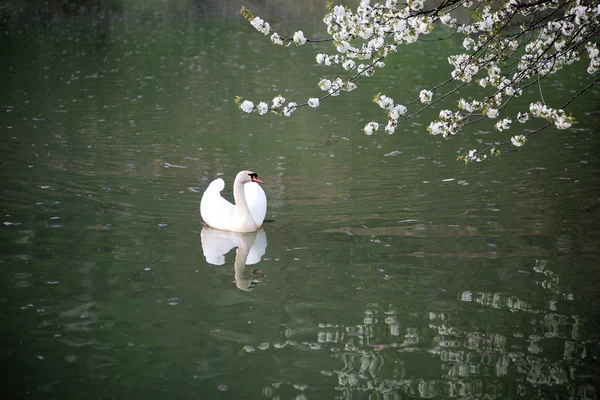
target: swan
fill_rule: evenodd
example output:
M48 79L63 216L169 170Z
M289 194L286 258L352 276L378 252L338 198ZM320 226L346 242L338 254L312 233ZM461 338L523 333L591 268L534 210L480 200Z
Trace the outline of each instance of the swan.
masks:
M266 213L267 201L265 193L258 183L263 183L256 173L246 170L238 172L233 185L234 205L223 198L220 193L225 185L224 179L219 178L211 182L203 194L200 204L201 217L208 226L221 230L237 232L255 232L262 226Z

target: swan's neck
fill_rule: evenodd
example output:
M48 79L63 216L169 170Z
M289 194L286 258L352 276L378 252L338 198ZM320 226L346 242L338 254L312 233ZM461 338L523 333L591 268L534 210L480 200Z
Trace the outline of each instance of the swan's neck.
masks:
M256 229L256 226L245 196L244 184L239 182L235 182L233 191L234 193L236 215L237 214L236 220L240 221L245 227L245 231L251 231Z
M249 211L248 205L246 199L244 189L244 184L243 184L239 182L235 182L233 190L233 192L235 203L236 208L241 211Z

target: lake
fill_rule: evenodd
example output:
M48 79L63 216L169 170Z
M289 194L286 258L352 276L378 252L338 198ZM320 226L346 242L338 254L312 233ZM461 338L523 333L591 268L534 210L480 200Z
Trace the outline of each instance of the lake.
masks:
M6 399L403 399L426 398L521 399L590 399L599 397L600 289L600 98L597 86L576 100L569 110L578 121L566 132L550 128L530 137L526 146L481 163L459 163L456 156L524 131L496 132L490 122L473 125L451 140L427 134L426 127L442 105L401 124L394 135L364 135L364 123L385 117L372 99L380 91L399 100L417 98L420 90L446 79L451 70L446 57L459 51L461 38L415 44L389 59L387 68L360 82L357 90L324 101L318 109L299 108L291 118L242 113L233 102L236 96L267 103L278 94L299 103L322 94L316 84L321 77L344 73L316 65L315 53L333 50L326 43L287 48L275 47L238 15L239 5L220 4L191 9L177 4L132 2L115 11L96 14L83 10L71 17L14 19L0 39L0 127L2 146L0 253L1 360ZM231 199L232 180L242 168L258 172L268 199L266 223L258 233L234 234L204 228L198 209L201 195L213 178L225 179L224 197ZM284 34L303 27L306 37L324 37L323 2L313 1L298 11L280 0L245 4ZM544 82L544 98L557 108L591 80L582 63ZM514 114L540 93L535 86L513 106Z

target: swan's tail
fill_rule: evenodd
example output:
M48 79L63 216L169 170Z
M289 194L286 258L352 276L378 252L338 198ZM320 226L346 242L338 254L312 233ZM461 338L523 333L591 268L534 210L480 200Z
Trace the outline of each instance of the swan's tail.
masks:
M211 182L208 188L207 187L207 191L213 191L220 192L224 189L225 183L223 179L219 178Z

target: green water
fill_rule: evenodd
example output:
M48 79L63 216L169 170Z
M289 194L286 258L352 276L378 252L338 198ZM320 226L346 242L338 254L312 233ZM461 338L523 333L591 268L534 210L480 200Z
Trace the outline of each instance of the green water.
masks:
M315 82L330 71L314 66L315 47L283 49L271 45L238 16L236 6L206 13L181 10L153 12L151 7L92 22L82 17L48 24L38 22L13 29L0 40L1 219L0 232L0 333L4 399L231 399L598 398L599 372L600 151L598 90L592 90L572 104L578 123L570 131L547 130L531 137L524 150L504 154L500 159L466 166L456 161L457 153L507 137L482 124L449 141L427 135L424 129L435 110L404 125L393 135L366 136L360 131L366 122L383 114L370 98L380 91L397 98L414 98L419 90L449 73L446 58L460 42L433 42L415 46L396 56L398 65L366 81L356 91L324 103L316 110L299 109L290 119L239 112L233 101L237 94L259 102L280 94L299 103L320 94ZM225 196L231 198L231 182L239 169L258 171L268 198L267 221L259 234L223 236L203 229L198 207L203 190L219 175L227 181ZM545 98L562 105L588 79L583 65L545 84ZM307 25L306 36L323 29L310 8L303 17L287 15L284 26ZM241 248L221 256L230 242Z

